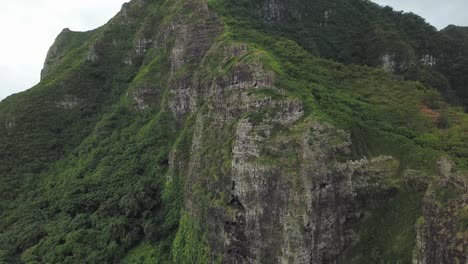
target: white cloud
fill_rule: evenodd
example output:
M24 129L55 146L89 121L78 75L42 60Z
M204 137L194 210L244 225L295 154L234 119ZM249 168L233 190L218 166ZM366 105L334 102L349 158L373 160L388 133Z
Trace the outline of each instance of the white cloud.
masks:
M0 44L0 100L11 94L27 89L35 85L39 80L43 62L49 48L62 29L67 27L73 30L82 31L93 29L103 25L119 11L125 0L2 0L2 7L0 11L0 30L2 37Z

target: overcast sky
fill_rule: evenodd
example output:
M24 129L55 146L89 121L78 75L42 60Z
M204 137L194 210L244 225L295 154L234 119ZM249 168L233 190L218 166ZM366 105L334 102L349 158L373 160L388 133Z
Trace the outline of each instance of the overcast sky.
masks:
M392 6L396 10L402 10L415 13L425 18L427 22L435 26L439 29L444 29L447 25L452 24L463 26L468 26L468 0L371 0L374 2L384 5Z
M93 29L104 24L118 12L125 0L1 0L2 4L0 11L0 30L2 37L0 44L0 100L11 94L30 88L38 82L45 57L48 50L55 38L62 29L67 27L76 31L83 31ZM466 13L468 6L468 0L445 0L441 6L441 0L373 0L381 5L389 5L398 10L411 11L426 18L426 20L440 29L449 24L468 25L468 17Z

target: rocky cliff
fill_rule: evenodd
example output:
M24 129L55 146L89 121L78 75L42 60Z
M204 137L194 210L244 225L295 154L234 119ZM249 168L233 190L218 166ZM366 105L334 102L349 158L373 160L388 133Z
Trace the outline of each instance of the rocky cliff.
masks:
M421 264L426 263L465 263L467 260L468 245L467 226L467 213L466 180L466 176L457 171L453 163L445 158L438 160L439 179L433 183L428 190L424 200L423 214L417 223L418 234L413 263Z
M450 26L439 32L422 18L412 13L396 12L389 7L382 7L369 1L356 0L310 1L292 1L260 0L251 2L248 9L238 8L240 16L247 13L259 24L273 32L279 32L293 39L310 52L324 58L331 59L348 64L357 64L383 68L386 71L400 74L406 79L419 81L438 90L453 102L465 105L467 86L463 76L468 73L468 67L465 60L466 55L466 28L462 27ZM235 1L226 1L231 2L235 5Z
M64 30L49 51L39 86L0 102L0 263L412 263L465 263L467 258L466 235L466 170L468 166L468 117L461 108L448 102L440 92L455 87L448 81L452 76L437 68L441 55L421 46L427 40L440 34L415 15L401 14L365 1L250 1L239 3L228 0L135 0L124 5L118 15L101 28L83 33ZM423 34L414 38L410 33L417 29ZM358 39L364 29L371 37ZM369 50L356 53L364 44Z

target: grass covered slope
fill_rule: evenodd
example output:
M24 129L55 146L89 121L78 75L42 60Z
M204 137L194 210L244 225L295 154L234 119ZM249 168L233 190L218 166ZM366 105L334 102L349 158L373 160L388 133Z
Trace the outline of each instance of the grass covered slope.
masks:
M263 30L259 29L256 20L237 15L237 11L232 11L229 1L211 1L213 8L223 14L223 20L228 31L225 35L230 41L246 43L267 54L271 68L275 69L279 77L278 84L288 89L288 96L298 97L305 102L308 112L352 133L352 138L356 139L354 151L359 155L375 155L383 151L404 161L410 166L417 168L430 168L439 154L444 152L451 153L462 168L466 168L467 147L466 145L467 117L460 108L454 107L444 101L437 92L416 81L403 81L400 76L387 73L380 69L363 66L349 66L317 58L297 43L279 34L274 34L267 29ZM430 160L424 155L434 155Z
M232 162L234 134L233 128L242 117L233 118L232 127L217 127L209 115L217 96L210 93L213 80L219 79L246 65L264 68L276 75L274 86L283 89L244 87L253 95L275 101L300 101L304 106L304 117L300 122L311 119L329 123L350 133L352 156L357 159L389 154L399 161L399 173L390 180L398 192L389 202L368 211L365 220L354 227L359 239L346 253L357 263L395 262L410 263L416 239L415 224L419 216L425 190L407 183L408 169L412 169L428 185L434 176L436 160L445 154L455 161L461 170L468 170L468 115L460 108L448 104L438 92L418 81L405 81L400 77L369 66L347 65L316 57L341 56L344 63L372 64L362 55L336 54L339 40L308 46L316 36L300 30L296 36L287 34L288 25L274 30L265 23L259 24L250 2L233 3L227 0L159 1L132 1L108 24L95 31L64 37L69 43L60 48L41 84L26 92L0 102L0 263L115 263L203 263L214 259L221 261L207 239L208 224L188 213L192 198L201 198L206 206L225 207L222 193L203 193L203 187L225 175ZM196 178L201 182L187 182L189 167L200 157L192 155L196 137L203 137L202 153L212 160ZM379 24L384 27L394 27L393 16L410 20L415 17L405 17L360 1L354 1L348 7L354 9L364 4L372 22L375 12L389 12ZM314 34L337 35L345 39L350 38L336 33L344 31L338 22L328 31L316 30ZM269 112L246 113L253 123L268 118ZM226 55L226 50L238 50L241 46L243 56ZM194 132L202 124L208 124L202 136ZM407 36L399 32L393 34L406 40ZM422 32L433 32L424 25ZM237 102L225 102L226 107Z
M468 89L462 75L466 75L468 69L464 60L466 50L460 37L465 29L453 26L439 32L422 18L412 13L395 12L391 7L382 7L370 1L356 0L341 0L323 1L319 0L305 1L296 0L287 2L266 0L254 1L225 1L225 6L236 20L241 17L250 21L250 26L262 31L283 36L293 40L313 55L347 64L354 64L381 67L404 76L408 80L416 80L422 82L425 86L435 88L452 101L464 104L465 94Z

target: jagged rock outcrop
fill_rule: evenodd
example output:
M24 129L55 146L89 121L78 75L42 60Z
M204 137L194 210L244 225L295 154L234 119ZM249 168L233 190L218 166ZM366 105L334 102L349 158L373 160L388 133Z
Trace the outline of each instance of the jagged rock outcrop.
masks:
M391 193L391 187L386 182L396 170L393 159L385 157L358 161L346 160L350 143L348 134L328 124L304 118L304 110L301 101L286 99L275 99L270 96L261 96L256 93L265 89L278 94L285 92L275 86L275 74L258 60L245 65L242 60L252 47L236 46L225 47L214 46L207 55L206 61L214 54L224 54L224 61L236 61L228 76L220 76L200 83L206 85L202 91L206 105L196 116L188 165L182 165L176 156L169 162L174 165L172 175L184 170L187 177L185 209L189 215L203 226L211 252L211 261L221 258L224 263L339 263L341 254L355 238L351 225L360 219L363 208L378 197L382 199Z
M76 107L80 104L80 100L78 97L70 95L67 95L58 102L57 101L57 106L63 109L68 110L72 109Z
M467 263L468 259L468 201L466 176L457 172L452 161L442 157L438 162L439 174L440 179L434 183L429 189L426 195L423 208L423 216L419 219L416 227L418 234L416 247L414 251L413 264L420 264L445 263Z
M265 20L270 21L279 21L284 18L288 15L288 5L289 5L288 1L274 0L267 0L269 1L264 1L259 9L259 13Z
M195 158L190 161L189 175L190 189L195 192L187 197L187 210L196 218L202 219L207 228L208 240L215 256L222 256L223 263L340 263L341 254L355 238L351 225L362 217L363 204L371 202L376 196L382 199L392 190L385 183L397 169L392 164L392 159L385 157L369 160L339 162L337 158L348 153L349 141L347 134L329 125L310 120L303 123L296 123L301 116L301 108L293 107L284 104L276 117L256 124L247 118L242 118L238 121L230 159L231 166L218 178L207 178L203 168L210 164L214 166L211 155L202 155L198 153L208 141L205 135L209 132L196 132L192 150ZM217 206L206 205L194 190L210 195L224 194ZM296 124L293 129L281 132L275 131L280 126L288 126ZM205 121L196 127L202 130L213 126ZM216 123L222 128L229 124ZM287 136L292 132L296 137Z
M176 114L179 118L195 110L199 93L196 88L200 85L195 83L193 79L197 74L197 68L202 62L206 54L213 44L216 37L221 33L222 25L218 19L216 14L209 10L207 4L203 1L200 3L194 1L188 3L187 8L195 13L194 16L197 16L205 22L199 24L186 21L180 21L179 24L173 25L171 35L175 38L174 45L170 51L171 67L171 72L174 77L169 79L170 92L173 98L169 103L169 107L172 112Z

